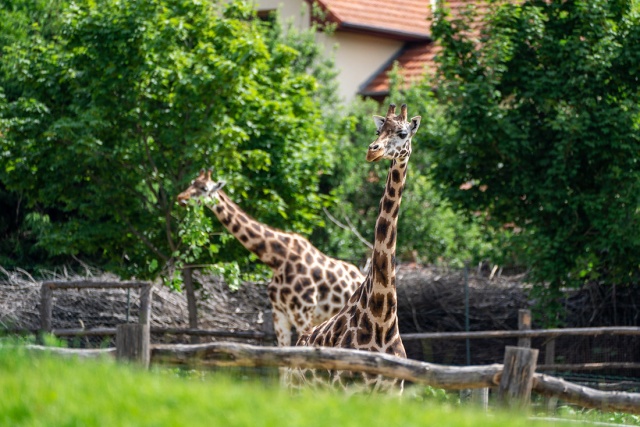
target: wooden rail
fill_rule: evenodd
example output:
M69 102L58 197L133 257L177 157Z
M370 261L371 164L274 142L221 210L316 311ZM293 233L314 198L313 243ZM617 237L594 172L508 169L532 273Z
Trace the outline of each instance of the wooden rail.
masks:
M150 327L150 334L190 335L223 338L253 339L260 340L275 340L276 335L262 332L250 331L218 330L202 329L180 328ZM49 332L55 336L64 337L105 336L115 336L118 328L93 328L89 329L75 328L67 329L53 329ZM20 333L36 333L40 331L35 329L27 330L7 330L7 332Z
M441 339L468 339L541 337L554 338L565 335L597 336L602 335L627 335L634 336L640 334L640 327L603 327L601 328L575 328L540 330L486 331L402 334L403 341ZM545 362L537 366L537 371L592 371L610 369L640 369L640 363L628 362L613 362L570 364L554 363L554 340L550 339L545 346ZM205 337L243 339L251 339L263 341L275 340L275 334L256 331L245 331L179 328L150 327L150 334L191 335ZM111 336L116 336L116 328L95 328L89 329L73 328L71 329L53 329L49 332L58 337ZM36 333L40 330L24 330L6 331L10 333Z
M565 335L588 336L611 335L629 335L633 336L640 335L640 327L617 327L612 327L567 328L549 329L527 330L495 331L450 332L426 333L418 333L402 334L402 341L430 339L464 339L471 338L475 339L488 338L530 338L535 337L556 338Z
M502 378L504 365L497 364L481 366L445 366L394 357L390 355L353 350L330 348L286 347L263 347L244 344L220 342L194 345L153 345L151 349L151 361L157 363L167 363L177 365L210 366L283 367L358 371L398 378L450 390L469 389L499 386ZM590 408L640 414L640 393L610 392L601 391L578 385L551 376L535 373L532 377L531 389L545 396L557 397L567 402Z
M501 400L511 406L526 404L529 394L533 391L548 397L555 397L588 408L640 414L640 393L629 393L614 391L600 391L535 372L535 362L537 350L520 347L507 347L504 365L498 364L482 366L447 366L394 357L389 355L348 349L296 347L268 347L226 342L184 345L148 345L148 326L135 324L125 328L119 328L118 333L133 332L129 337L115 340L121 345L121 349L85 350L62 349L33 346L28 348L41 351L45 350L64 355L91 357L113 354L120 360L132 361L147 366L149 362L198 367L210 366L282 367L358 371L398 378L449 390L474 389L497 387L502 396ZM133 342L132 349L125 348L128 344Z
M640 327L595 327L593 328L576 328L529 330L454 332L418 333L402 334L402 341L442 339L474 339L493 338L500 339L507 338L540 337L555 338L566 335L587 336L612 335L622 335L633 336L640 335ZM266 339L275 338L274 334L250 331L216 330L204 329L151 327L151 333L180 334L206 336ZM61 336L110 335L115 335L116 328L99 328L89 329L73 328L71 329L52 329L51 333ZM27 330L19 329L14 332L38 332L34 329Z

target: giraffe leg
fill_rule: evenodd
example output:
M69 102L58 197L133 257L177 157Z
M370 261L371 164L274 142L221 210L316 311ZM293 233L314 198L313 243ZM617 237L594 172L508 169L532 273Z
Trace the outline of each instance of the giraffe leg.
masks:
M278 345L280 347L291 345L291 324L286 313L274 309L273 314L274 327L276 334ZM292 373L290 368L281 367L279 370L280 383L282 387L287 388L289 387L292 381Z
M274 309L273 314L274 327L277 339L278 346L291 346L291 324L286 314L280 311Z

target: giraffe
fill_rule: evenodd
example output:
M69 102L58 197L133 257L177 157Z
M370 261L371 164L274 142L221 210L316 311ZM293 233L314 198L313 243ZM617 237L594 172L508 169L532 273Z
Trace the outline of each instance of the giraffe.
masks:
M416 116L407 122L407 106L403 103L400 115L395 115L395 105L391 104L385 117L373 116L377 129L377 139L369 146L366 158L370 163L389 158L391 162L384 192L380 202L378 216L375 227L375 240L370 268L366 277L345 305L335 316L301 335L296 345L303 346L322 346L346 348L379 352L405 358L406 353L398 330L395 260L397 221L411 150L411 139L419 127L421 116ZM393 388L402 393L403 382L364 375L364 388L379 391ZM325 380L319 380L313 371L292 373L290 381L299 381L306 382L309 375L314 383L324 384ZM341 372L330 373L332 383L346 388L345 382L352 374Z
M259 222L246 213L221 190L225 184L224 180L216 182L211 179L212 170L202 169L190 186L176 197L180 205L185 206L191 198L215 203L206 203L227 230L247 249L253 253L273 271L272 278L266 289L273 309L274 326L278 346L290 346L292 338L291 327L295 328L298 334L331 317L341 309L364 277L357 267L346 262L332 258L319 251L305 238L297 234L281 231Z

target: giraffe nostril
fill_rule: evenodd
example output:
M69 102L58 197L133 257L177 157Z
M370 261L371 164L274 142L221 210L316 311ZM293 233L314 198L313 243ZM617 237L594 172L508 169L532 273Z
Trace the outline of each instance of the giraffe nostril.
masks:
M375 150L379 149L379 145L377 144L370 146L370 150Z

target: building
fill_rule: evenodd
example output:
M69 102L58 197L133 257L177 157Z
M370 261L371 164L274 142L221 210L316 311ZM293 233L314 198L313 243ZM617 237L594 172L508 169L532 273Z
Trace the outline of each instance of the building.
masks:
M283 20L291 19L297 29L308 29L315 21L320 27L329 24L336 30L328 33L318 31L316 40L324 47L326 55L332 55L339 73L339 95L344 102L349 102L358 95L383 100L389 93L389 79L388 74L396 60L401 66L403 77L409 81L424 74L425 70L433 66L433 58L437 49L429 35L432 0L256 0L258 12L262 14L278 9Z

